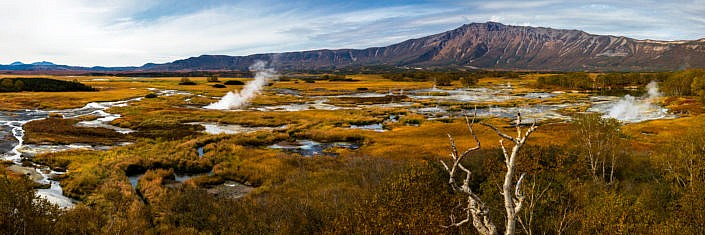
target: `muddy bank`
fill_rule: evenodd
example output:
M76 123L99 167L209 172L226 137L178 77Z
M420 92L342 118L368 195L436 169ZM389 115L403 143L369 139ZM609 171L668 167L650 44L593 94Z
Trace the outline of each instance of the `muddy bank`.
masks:
M9 170L27 176L30 180L35 181L35 182L43 180L44 178L35 168L31 167L26 167L18 165L11 165L6 168Z
M268 146L268 148L273 149L277 149L289 152L297 153L307 157L312 156L320 155L331 156L337 156L337 154L331 151L336 148L342 148L351 150L355 150L360 149L361 145L357 143L347 142L341 142L323 143L315 141L303 139L304 140L297 140L293 142L286 141L282 141L278 143Z
M207 192L213 195L218 198L231 199L237 199L243 197L249 193L254 190L254 188L234 181L225 181L224 183L219 185L208 188Z

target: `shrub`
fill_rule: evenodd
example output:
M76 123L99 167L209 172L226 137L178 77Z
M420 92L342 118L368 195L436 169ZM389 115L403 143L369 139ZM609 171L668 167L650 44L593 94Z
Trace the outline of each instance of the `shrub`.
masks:
M222 84L215 84L213 85L212 86L212 87L217 88L226 88L226 86Z
M61 212L57 206L53 205L45 199L37 196L31 186L31 183L25 179L14 179L5 175L0 175L0 234L44 234L51 233L54 224Z
M156 98L158 97L157 94L153 93L151 93L146 95L145 94L145 98Z
M237 80L229 80L225 82L224 85L244 85L244 82Z
M180 80L179 85L196 85L196 83L192 81L188 78L186 77L184 77Z
M438 86L451 86L452 84L452 79L450 77L446 76L440 76L436 78L435 83Z
M207 82L219 82L218 78L219 77L214 75L212 76L208 76L207 78Z
M332 74L327 74L320 77L323 80L336 81L353 82L360 81L350 78L346 78L346 76L341 74L342 75Z
M461 84L463 84L463 86L468 87L472 86L477 84L478 80L476 77L468 76L460 78Z

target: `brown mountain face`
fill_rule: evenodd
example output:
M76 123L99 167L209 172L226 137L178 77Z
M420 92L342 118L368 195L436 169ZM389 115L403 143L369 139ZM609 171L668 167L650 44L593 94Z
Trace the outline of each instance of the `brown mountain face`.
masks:
M409 40L385 47L377 47L359 50L354 49L322 50L237 56L207 55L161 64L147 64L138 70L244 70L256 60L264 60L273 63L279 70L302 70L331 69L355 66L386 65L391 66L426 67L464 67L490 69L576 71L648 71L675 70L694 67L705 67L705 39L690 41L662 41L638 40L624 37L595 35L576 30L562 30L538 27L511 26L493 22L468 24L454 30L421 38Z

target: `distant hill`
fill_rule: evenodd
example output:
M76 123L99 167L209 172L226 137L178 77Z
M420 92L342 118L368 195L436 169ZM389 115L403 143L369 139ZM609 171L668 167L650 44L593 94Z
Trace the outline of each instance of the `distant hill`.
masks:
M57 65L51 62L43 61L41 62L36 62L31 64L31 65L38 66L53 66Z
M513 70L584 71L653 71L676 70L688 68L705 68L705 39L686 41L668 41L640 40L618 36L596 35L577 30L567 30L539 27L513 26L492 22L467 24L453 30L425 37L410 40L384 47L375 47L364 49L315 50L311 51L259 54L246 56L206 55L184 59L162 64L149 63L139 67L123 67L119 68L101 67L86 68L61 65L0 65L0 70L50 70L121 71L131 72L160 71L232 70L246 71L257 59L270 62L279 70L306 70L337 69L361 66L384 66L417 68L444 67Z
M7 65L0 65L0 71L33 71L50 72L48 71L57 72L76 72L99 71L131 71L136 69L138 67L103 67L99 66L93 67L85 67L65 65L60 65L45 61L39 62L35 62L30 64L26 64L19 61L17 61Z

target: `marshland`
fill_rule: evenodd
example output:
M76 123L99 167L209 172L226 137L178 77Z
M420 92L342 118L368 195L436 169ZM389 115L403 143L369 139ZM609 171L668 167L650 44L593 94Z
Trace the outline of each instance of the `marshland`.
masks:
M517 156L516 171L524 174L516 185L524 206L518 213L517 233L697 233L705 222L702 205L705 176L702 157L705 151L703 70L650 73L561 73L409 70L401 72L361 73L281 73L265 67L253 70L251 77L228 77L223 75L158 77L116 76L2 75L0 98L0 150L3 160L0 170L0 203L18 205L10 217L1 220L2 234L21 228L28 233L177 233L181 234L280 233L476 233L472 225L447 226L466 218L467 194L453 190L442 161L451 163L452 143L461 151L482 143L459 163L473 171L467 185L490 209L489 218L503 231L505 218L501 184L506 171L500 137L491 126L505 133L535 128ZM58 90L32 90L33 80L57 81Z

